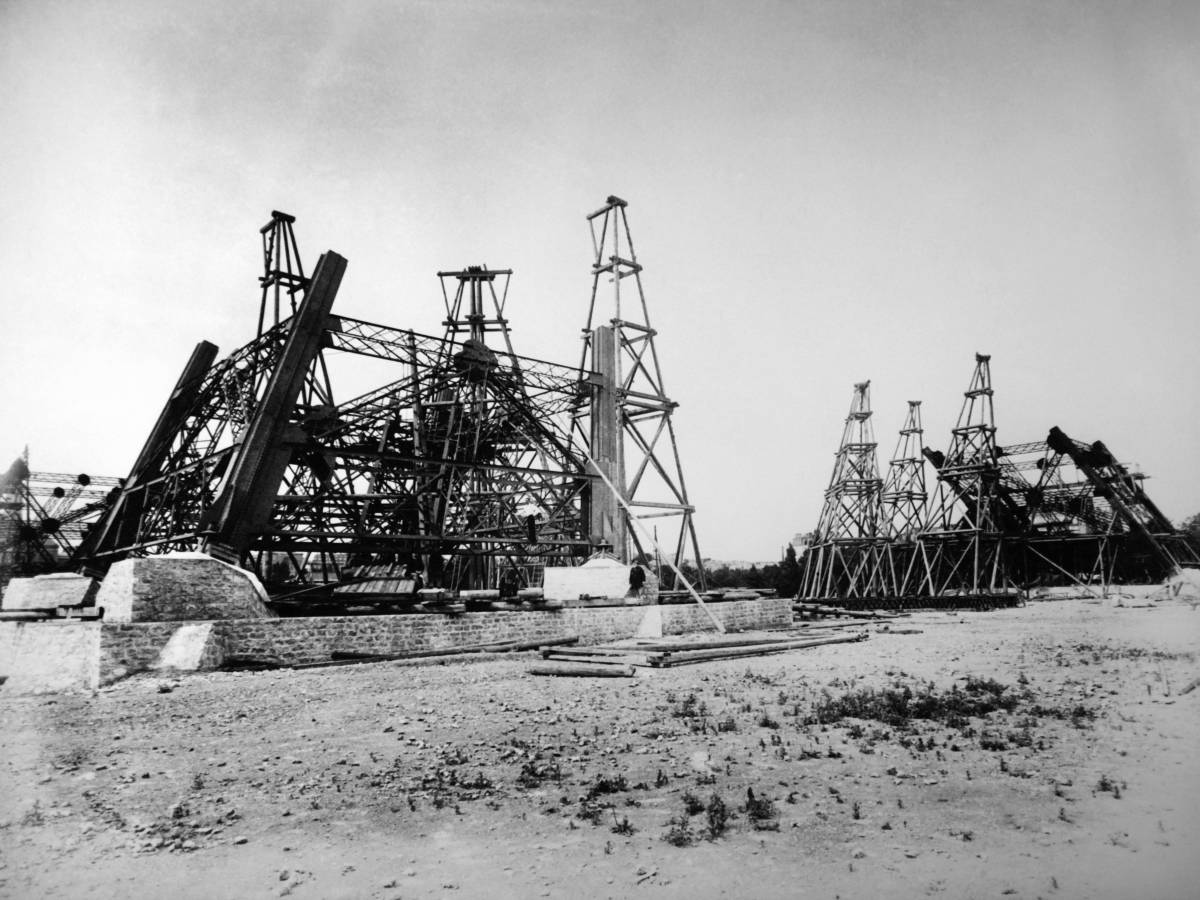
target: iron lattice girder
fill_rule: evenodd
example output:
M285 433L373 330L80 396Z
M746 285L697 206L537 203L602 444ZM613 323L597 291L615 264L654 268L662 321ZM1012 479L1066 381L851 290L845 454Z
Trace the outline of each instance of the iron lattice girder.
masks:
M119 479L29 471L27 457L17 458L7 470L0 473L0 586L14 575L34 575L55 570L61 566L61 559L70 557L80 545L89 525L102 515L111 494L119 484Z
M538 506L541 518L536 542L539 547L584 548L587 542L578 539L580 495L591 480L571 446L569 430L558 421L578 404L577 370L510 355L507 365L497 360L480 381L445 364L457 344L342 317L330 332L332 346L408 364L410 372L403 378L346 404L312 435L335 473L302 493L278 500L274 532L283 535L306 530L322 536L322 546L363 543L361 535L387 530L387 539L375 539L377 546L446 544L464 547L484 541L529 550L528 522L518 505L521 498ZM302 484L311 476L298 467L292 474L292 482ZM274 536L264 546L276 546Z
M269 523L253 524L239 551L288 550L355 553L393 551L401 545L420 551L463 549L574 558L587 554L587 543L579 537L581 496L592 479L573 447L566 418L581 405L579 369L508 354L494 361L480 379L453 364L462 344L351 318L325 314L317 348L369 356L404 365L406 376L337 407L310 407L298 402L286 415L287 428L267 444L287 459L278 487L271 489ZM100 563L126 554L169 549L194 549L199 541L212 538L218 521L213 505L241 452L247 424L254 419L296 322L290 318L220 362L192 361L172 396L105 530L101 529L88 557ZM545 517L538 530L536 548L530 546L527 518L515 506L520 496L539 505ZM248 523L236 514L226 515L244 531ZM410 442L407 453L396 450L407 432ZM462 400L468 382L475 400ZM425 447L411 440L420 431Z

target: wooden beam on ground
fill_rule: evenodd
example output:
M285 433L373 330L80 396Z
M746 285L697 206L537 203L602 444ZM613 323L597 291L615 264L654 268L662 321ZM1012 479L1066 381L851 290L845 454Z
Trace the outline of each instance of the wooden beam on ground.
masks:
M591 677L633 677L634 671L632 666L605 665L574 662L548 663L536 664L528 670L530 674L542 676Z
M830 644L856 642L867 639L867 634L863 632L855 635L820 638L803 641L792 641L754 647L731 648L727 650L714 649L662 654L661 658L657 663L652 656L651 663L662 668L692 663L765 655Z

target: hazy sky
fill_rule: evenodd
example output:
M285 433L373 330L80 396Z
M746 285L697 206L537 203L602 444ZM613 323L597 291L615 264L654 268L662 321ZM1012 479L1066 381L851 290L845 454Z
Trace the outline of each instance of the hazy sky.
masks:
M191 348L204 337L230 351L254 335L261 261L257 231L275 208L293 213L307 264L334 248L350 261L337 312L440 334L438 270L482 263L514 269L509 308L518 352L575 364L590 286L591 245L584 217L614 192L626 199L668 391L681 405L674 419L704 555L771 560L793 533L814 528L854 382L870 378L883 468L910 399L924 400L926 443L944 450L978 351L992 353L999 442L1039 440L1053 424L1146 469L1150 494L1174 520L1200 510L1200 303L1200 5L1193 2L518 2L59 2L0 1L0 267L4 272L0 455L15 457L28 442L34 469L125 475Z

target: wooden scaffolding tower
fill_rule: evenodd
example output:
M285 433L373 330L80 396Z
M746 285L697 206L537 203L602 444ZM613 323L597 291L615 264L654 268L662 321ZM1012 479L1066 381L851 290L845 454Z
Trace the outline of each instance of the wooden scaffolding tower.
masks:
M814 546L808 551L801 596L809 600L874 597L884 591L882 557L886 544L881 527L882 482L877 464L868 381L856 384L820 517Z
M642 267L637 261L629 226L626 200L610 195L602 208L587 216L593 241L592 288L586 323L582 332L581 378L588 377L591 402L575 417L575 432L588 448L596 466L621 495L624 504L594 484L589 500L589 524L592 541L610 547L620 561L649 560L654 548L644 546L637 528L631 527L629 515L641 520L653 519L670 534L658 542L670 552L675 567L693 564L703 589L705 578L693 517L695 509L689 500L672 417L678 405L667 396L642 281ZM600 305L607 305L612 312L606 322L600 319Z

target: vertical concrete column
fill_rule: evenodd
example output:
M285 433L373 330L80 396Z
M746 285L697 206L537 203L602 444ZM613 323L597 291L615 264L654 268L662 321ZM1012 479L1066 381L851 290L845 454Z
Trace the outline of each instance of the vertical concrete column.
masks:
M622 422L618 391L619 383L617 333L612 326L600 326L592 332L593 368L601 378L593 393L590 440L592 457L603 474L626 496ZM612 544L614 553L621 562L628 563L627 530L623 511L610 491L601 481L592 486L589 527L592 538L606 540Z

